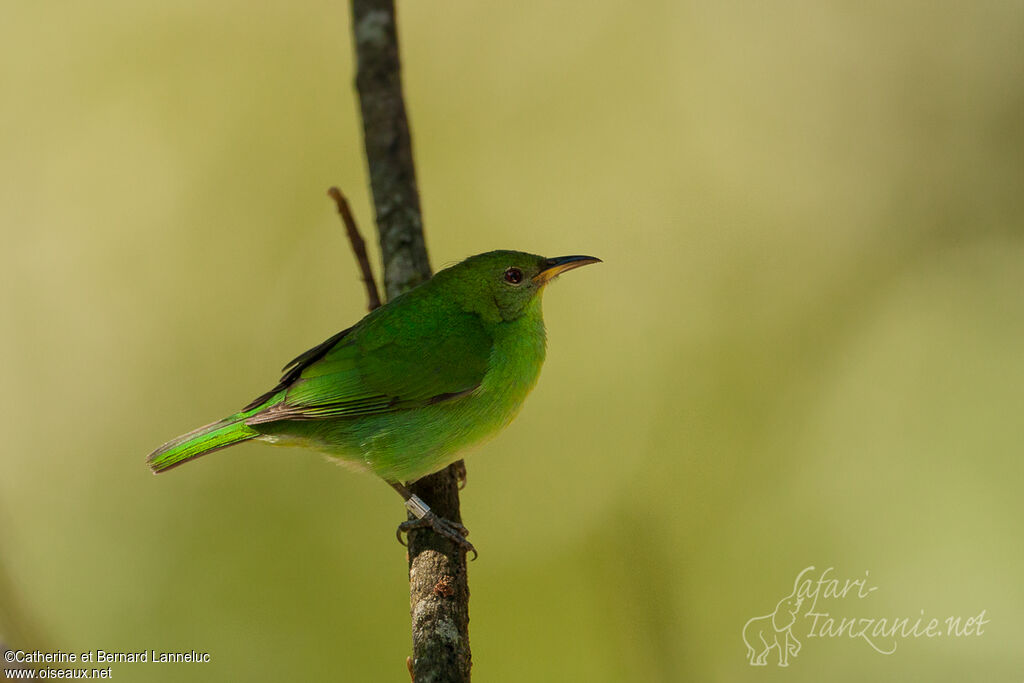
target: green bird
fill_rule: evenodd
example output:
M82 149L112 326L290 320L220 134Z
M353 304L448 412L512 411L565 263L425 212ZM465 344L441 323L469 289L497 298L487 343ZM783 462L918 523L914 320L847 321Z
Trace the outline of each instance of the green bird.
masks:
M544 287L559 274L601 259L579 255L551 258L515 251L494 251L468 258L369 313L362 320L295 358L284 367L281 382L232 415L166 442L147 457L153 472L160 473L206 454L253 438L279 445L307 446L323 452L352 468L377 474L399 492L416 519L399 526L399 533L427 525L470 551L466 528L437 516L404 485L441 469L458 459L460 451L495 434L514 418L537 380L545 357L545 333L541 304Z

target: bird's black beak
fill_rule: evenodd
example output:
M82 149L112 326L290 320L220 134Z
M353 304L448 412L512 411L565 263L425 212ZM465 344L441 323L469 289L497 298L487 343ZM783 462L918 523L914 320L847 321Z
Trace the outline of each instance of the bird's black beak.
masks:
M581 255L566 256L546 259L543 263L541 271L533 278L533 282L539 285L545 285L559 275L569 270L590 264L602 262L599 258Z

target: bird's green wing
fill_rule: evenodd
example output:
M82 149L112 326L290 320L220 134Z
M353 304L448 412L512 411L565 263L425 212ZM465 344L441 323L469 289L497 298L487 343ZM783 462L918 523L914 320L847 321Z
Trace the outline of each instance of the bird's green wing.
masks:
M358 416L420 407L466 395L479 386L487 369L493 338L478 317L459 310L405 310L400 307L395 310L378 309L382 315L370 315L355 327L344 331L301 355L287 365L280 384L247 407L253 409L266 405L246 419L249 425L284 420L308 420Z

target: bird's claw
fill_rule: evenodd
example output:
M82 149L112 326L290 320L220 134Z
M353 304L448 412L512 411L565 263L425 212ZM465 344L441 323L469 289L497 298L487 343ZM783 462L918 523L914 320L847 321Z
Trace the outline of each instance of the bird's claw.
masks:
M469 533L468 529L460 523L452 522L438 516L431 511L422 517L417 519L409 520L398 525L396 533L399 543L407 545L401 534L417 529L430 528L439 535L447 539L467 553L472 552L473 556L471 559L475 560L478 554L474 546L466 538Z

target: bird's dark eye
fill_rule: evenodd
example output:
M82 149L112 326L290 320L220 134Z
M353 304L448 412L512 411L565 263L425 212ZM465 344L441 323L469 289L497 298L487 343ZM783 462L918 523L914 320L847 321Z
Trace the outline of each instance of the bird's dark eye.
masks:
M504 277L505 281L516 286L523 281L523 273L521 269L514 267L507 268L504 273Z

